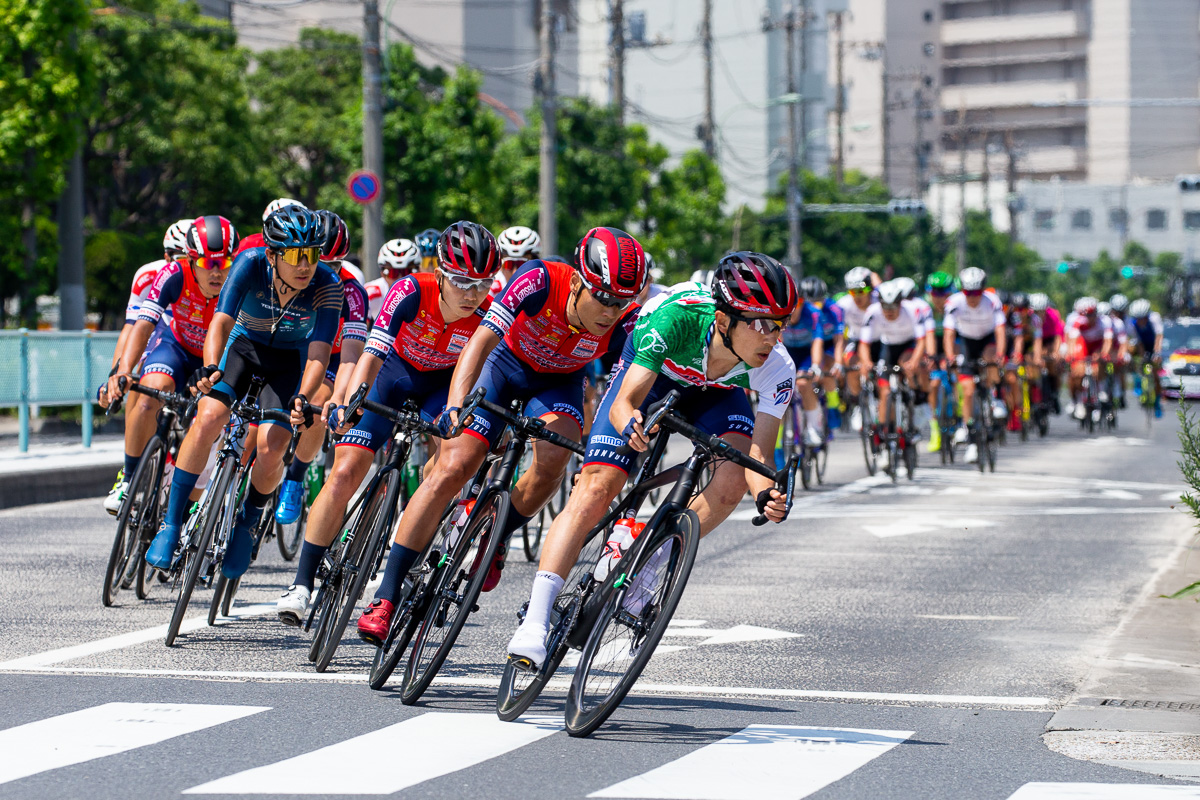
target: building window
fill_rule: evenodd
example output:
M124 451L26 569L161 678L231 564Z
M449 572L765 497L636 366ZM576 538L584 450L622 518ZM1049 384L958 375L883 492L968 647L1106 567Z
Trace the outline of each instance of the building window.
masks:
M1091 230L1092 226L1092 212L1088 209L1076 209L1071 216L1071 226L1072 230Z
M1185 230L1193 231L1200 230L1200 211L1185 211L1183 217L1183 222Z
M923 14L923 18L925 23L932 23L934 20L934 13L930 10L926 10Z
M1146 223L1149 230L1167 230L1167 212L1162 209L1151 209L1147 211Z
M1055 214L1053 210L1045 209L1040 209L1034 211L1034 225L1037 230L1054 230L1054 224Z
M1128 213L1126 209L1122 208L1116 208L1108 210L1109 229L1120 232L1126 232L1128 224Z

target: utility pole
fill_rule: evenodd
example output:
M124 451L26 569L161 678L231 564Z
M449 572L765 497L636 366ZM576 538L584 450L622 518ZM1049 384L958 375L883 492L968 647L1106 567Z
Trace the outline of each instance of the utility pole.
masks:
M990 162L988 149L989 145L990 136L985 133L982 142L982 172L981 176L982 192L982 209L990 223L990 204L989 200L991 176L990 173Z
M60 311L59 330L80 330L84 328L86 310L84 280L83 213L83 144L81 136L75 151L67 165L66 184L61 195L58 213L60 251L58 261L58 271Z
M887 64L886 51L881 49L881 89L882 93L881 112L881 139L882 179L885 185L890 187L890 156L889 151L890 145L889 82L889 76Z
M959 274L966 266L967 232L966 205L966 153L968 141L967 127L965 123L965 105L959 109L958 120L959 172L958 178L960 189L959 205L960 223L957 239L957 253L956 264Z
M362 50L363 90L363 167L374 174L380 181L380 194L370 203L363 206L363 234L362 267L365 277L369 280L379 277L376 255L384 242L383 227L383 196L382 185L384 169L382 125L382 88L380 38L380 18L377 0L364 0L364 36Z
M1004 143L1007 159L1006 172L1007 204L1009 221L1008 240L1008 254L1006 276L1010 282L1015 276L1015 247L1018 233L1017 226L1018 209L1017 186L1017 160L1012 129L1004 132Z
M716 158L713 89L713 43L711 26L712 8L712 0L704 0L703 12L700 36L703 49L705 68L704 79L705 106L704 119L698 131L699 137L703 142L705 153L711 158Z
M555 16L552 6L553 0L541 0L540 41L540 63L538 87L541 97L541 120L539 198L539 230L543 245L543 252L552 253L557 252L556 138L556 95L554 65L556 45L554 35Z
M809 35L807 29L809 18L809 0L800 0L799 16L796 22L799 38L798 58L799 62L798 72L801 95L798 109L801 158L801 166L807 168L809 164L808 147L808 121L807 106L809 98L804 96L802 91L806 89L806 78L808 78L808 45Z
M925 155L923 143L924 137L924 95L920 84L914 93L915 119L915 149L914 153L915 193L917 197L923 197L925 189Z
M797 281L803 277L802 250L802 189L800 184L798 159L799 137L797 126L797 110L798 100L795 55L796 48L797 10L794 6L788 9L785 24L787 39L786 52L788 103L788 130L789 167L786 203L788 222L788 239L787 260Z
M844 68L844 56L845 44L843 34L843 22L844 12L839 11L834 14L834 30L836 37L836 79L837 93L835 101L836 136L835 178L838 189L842 188L844 181L844 125L845 103Z
M611 101L615 105L619 124L624 125L625 109L624 72L625 30L623 8L623 0L610 0L610 18L611 30L610 37ZM548 4L551 0L543 0L543 4Z

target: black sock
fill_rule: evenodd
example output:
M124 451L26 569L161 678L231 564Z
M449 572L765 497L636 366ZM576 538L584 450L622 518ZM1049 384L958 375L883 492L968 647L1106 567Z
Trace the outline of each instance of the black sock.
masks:
M525 516L516 511L515 508L510 507L507 524L501 540L502 544L507 544L514 532L518 530L530 521L533 517Z
M420 552L394 543L389 553L383 577L374 597L379 600L386 600L395 604L398 599L404 578L420 556Z
M294 458L286 473L285 478L292 481L303 481L307 470L311 462L302 460L298 458Z
M124 471L123 480L127 482L131 481L139 464L141 455L131 456L127 454L124 457Z
M312 590L315 582L316 573L323 557L329 548L305 541L300 552L294 584Z

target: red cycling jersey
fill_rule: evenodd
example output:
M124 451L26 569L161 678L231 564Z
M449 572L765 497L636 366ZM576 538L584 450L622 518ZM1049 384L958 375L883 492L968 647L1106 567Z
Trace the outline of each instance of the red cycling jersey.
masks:
M475 312L449 325L444 321L440 308L440 293L435 275L428 273L413 273L395 282L387 292L364 351L383 359L392 350L416 369L423 371L446 369L456 365L462 351L488 311L491 302L486 299Z
M367 319L368 297L366 289L350 271L343 266L339 270L338 274L343 286L344 296L343 308L339 321L339 329L332 346L331 354L340 354L344 339L356 340L365 342L367 338Z
M189 353L196 356L202 356L205 338L218 302L218 297L206 298L196 280L191 265L176 261L160 269L146 299L139 310L138 319L157 324L166 309L172 310L169 325L180 345Z
M634 303L606 333L597 335L570 325L566 318L574 269L565 263L534 260L523 265L508 282L503 293L492 305L482 324L503 339L505 345L521 360L539 372L552 373L567 373L577 371L594 359L608 352L611 339L615 331L631 327L640 307Z
M234 254L234 257L248 249L265 247L265 242L262 233L259 232L245 236L241 239L238 247Z

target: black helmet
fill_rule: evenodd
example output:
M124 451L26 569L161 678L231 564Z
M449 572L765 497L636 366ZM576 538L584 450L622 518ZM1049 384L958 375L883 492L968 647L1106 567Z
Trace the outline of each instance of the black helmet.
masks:
M824 300L828 294L828 287L825 281L815 276L810 276L801 280L799 287L800 293L803 298L808 301L817 301Z
M288 205L272 213L263 224L263 239L268 248L277 250L286 248L322 246L324 242L324 231L320 219L316 213L304 207L296 205Z
M787 269L774 259L764 254L745 251L730 253L720 260L713 277L711 291L718 304L738 313L754 313L776 318L788 317L798 304L799 298L795 282Z

